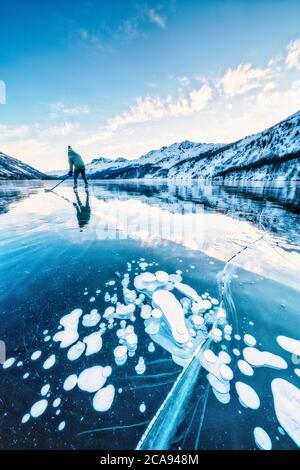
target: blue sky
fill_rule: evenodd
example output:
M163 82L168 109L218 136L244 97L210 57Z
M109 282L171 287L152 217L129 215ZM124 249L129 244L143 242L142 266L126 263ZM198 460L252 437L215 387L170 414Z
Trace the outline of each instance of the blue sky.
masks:
M6 104L0 104L0 150L43 170L65 167L65 148L70 143L88 160L101 155L112 157L123 156L134 158L152 149L186 139L198 141L228 142L265 128L300 109L300 2L291 0L209 0L163 0L159 1L107 0L68 1L64 0L27 1L8 0L1 2L0 55L0 79L6 84Z

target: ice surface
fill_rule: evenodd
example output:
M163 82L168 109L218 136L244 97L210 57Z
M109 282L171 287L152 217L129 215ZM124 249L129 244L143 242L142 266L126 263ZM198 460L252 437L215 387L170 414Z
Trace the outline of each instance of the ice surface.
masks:
M94 366L84 370L79 374L78 381L78 386L81 390L86 391L91 393L99 390L106 382L106 378L103 374L103 367L99 366Z
M62 325L64 329L56 333L52 339L56 342L60 342L60 347L65 348L70 346L77 341L79 337L77 329L78 329L79 318L81 317L82 313L82 309L77 308L70 313L64 316L60 320L60 325Z
M47 408L48 404L48 402L46 399L42 399L33 404L30 411L30 415L34 418L36 418L40 416L44 413Z
M271 450L272 448L272 442L269 436L265 430L263 428L259 427L255 427L254 432L254 437L256 445L262 450Z
M296 444L300 448L300 389L286 380L281 378L277 378L272 381L271 386L273 396L275 412L278 420L281 426Z
M101 388L94 396L93 401L93 406L95 410L101 412L105 412L109 410L112 405L114 399L115 393L115 388L114 386L110 384L105 387Z
M298 340L284 336L277 336L277 338L276 338L279 345L284 349L292 354L295 354L300 356L300 340Z
M50 369L55 364L56 360L56 356L53 354L49 356L50 357L46 359L43 365L43 368L46 369Z

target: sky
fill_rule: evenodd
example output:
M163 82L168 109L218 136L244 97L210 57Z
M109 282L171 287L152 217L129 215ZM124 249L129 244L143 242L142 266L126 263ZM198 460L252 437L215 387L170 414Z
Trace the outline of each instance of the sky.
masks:
M269 127L300 109L300 2L296 0L86 0L3 0L0 5L0 151L17 158L43 171L67 168L66 149L69 144L88 162L99 156L136 158L154 149L187 139L197 142L231 142Z

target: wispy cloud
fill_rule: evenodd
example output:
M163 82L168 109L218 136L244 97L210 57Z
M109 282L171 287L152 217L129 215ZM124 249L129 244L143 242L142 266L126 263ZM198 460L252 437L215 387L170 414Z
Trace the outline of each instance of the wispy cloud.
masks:
M226 96L233 96L246 93L248 91L262 87L266 84L266 81L270 79L272 75L272 71L269 67L265 68L255 68L250 64L239 64L237 68L234 69L230 68L227 70L223 77L217 79L217 85L220 91Z
M299 39L292 41L288 44L287 49L288 52L286 58L286 64L288 68L295 68L300 71L300 39Z
M29 126L25 125L14 126L2 125L0 123L0 140L3 140L11 138L24 138L28 136L30 132Z
M149 19L150 22L162 28L165 28L166 26L166 19L157 12L156 9L152 8L148 10L147 15Z
M59 102L50 103L49 107L50 109L50 117L55 118L59 116L65 115L70 116L76 116L85 115L90 113L90 108L86 105L80 105L68 106L63 103L63 102L57 101Z

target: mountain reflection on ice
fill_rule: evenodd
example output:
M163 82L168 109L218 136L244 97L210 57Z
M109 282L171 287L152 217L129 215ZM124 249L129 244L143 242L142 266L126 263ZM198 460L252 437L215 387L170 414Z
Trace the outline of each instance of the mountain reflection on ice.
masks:
M230 186L157 182L94 182L88 195L80 188L77 195L68 184L45 194L42 183L7 182L0 185L1 220L0 229L2 274L0 283L2 316L0 339L6 343L7 355L1 374L1 423L0 448L157 449L291 449L299 446L299 326L299 187Z

